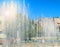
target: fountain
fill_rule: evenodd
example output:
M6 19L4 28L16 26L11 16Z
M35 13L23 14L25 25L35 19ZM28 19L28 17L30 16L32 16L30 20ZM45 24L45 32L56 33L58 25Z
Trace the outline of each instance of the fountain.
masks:
M6 38L4 39L5 40L5 42L3 42L3 45L5 47L7 46L7 47L15 47L15 44L17 40L17 32L20 32L20 31L17 31L17 24L16 23L17 23L17 20L16 19L17 19L17 16L16 15L17 15L17 6L18 4L16 4L12 1L13 2L7 3L7 2L4 2L2 3L1 8L0 10L1 10L0 14L2 16L2 19L3 19L3 30L2 30L4 34L6 35ZM19 35L20 36L20 35ZM20 37L19 38L20 38Z
M5 33L6 37L4 40L6 41L3 43L3 45L5 47L20 47L20 44L22 43L20 43L23 39L24 41L24 35L22 35L26 32L24 31L26 26L26 25L29 26L27 24L28 20L27 12L26 12L25 8L25 4L24 0L23 1L23 9L21 8L19 4L14 2L15 1L8 2L10 3L4 2L2 3L1 7L0 11L1 9L0 15L2 16L3 22L3 30L1 30ZM25 22L26 24L24 24ZM23 13L22 14L22 12L23 12ZM26 16L25 17L25 15L26 15ZM21 19L22 19L22 20L21 21ZM26 28L26 30L27 30L27 29Z

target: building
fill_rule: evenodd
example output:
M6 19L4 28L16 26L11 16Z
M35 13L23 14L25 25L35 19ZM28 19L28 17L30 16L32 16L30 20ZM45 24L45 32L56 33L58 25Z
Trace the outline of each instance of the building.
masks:
M36 35L40 40L42 36L44 39L51 40L57 40L55 39L59 38L60 34L59 36L60 32L59 34L60 24L60 19L58 18L39 18L41 19L37 19L35 23L36 23L36 30L37 28L36 33L38 35ZM40 34L40 38L39 36ZM39 32L40 32L40 33L39 34ZM41 32L42 32L42 33L41 34ZM37 39L37 38L36 37L36 39Z

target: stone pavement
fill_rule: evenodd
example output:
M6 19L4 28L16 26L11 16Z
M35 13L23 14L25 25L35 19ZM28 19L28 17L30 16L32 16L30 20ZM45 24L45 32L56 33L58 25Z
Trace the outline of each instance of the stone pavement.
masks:
M60 47L60 45L58 44L46 44L34 43L24 43L19 47Z
M21 43L21 45L17 46L12 46L15 47L60 47L60 44L54 43L56 44L47 44L35 43ZM1 44L0 47L3 47ZM9 47L10 47L10 46L9 45Z

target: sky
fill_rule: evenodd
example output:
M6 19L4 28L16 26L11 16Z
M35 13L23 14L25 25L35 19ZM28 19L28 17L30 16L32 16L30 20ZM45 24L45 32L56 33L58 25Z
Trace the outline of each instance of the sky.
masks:
M32 18L36 17L34 18L39 17L49 17L47 18L54 17L60 17L60 0L32 0L28 1L26 0L26 2L29 2L29 8L30 6L29 11L30 18L34 19Z
M25 0L25 3L27 7L29 18L32 19L40 17L50 17L48 18L53 17L60 17L60 0ZM23 1L21 0L14 0L17 2L18 1L20 3ZM0 2L1 4L3 0L0 0ZM6 0L4 0L4 1L5 1ZM8 1L9 0L7 0L7 1Z

